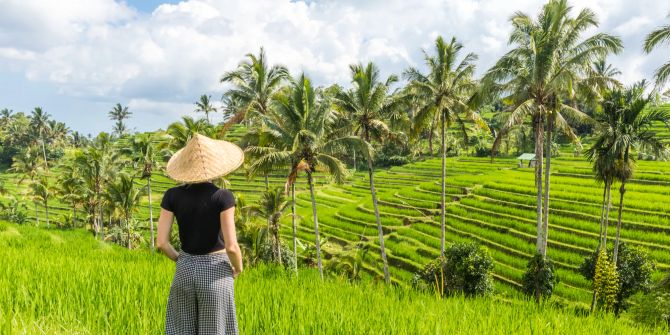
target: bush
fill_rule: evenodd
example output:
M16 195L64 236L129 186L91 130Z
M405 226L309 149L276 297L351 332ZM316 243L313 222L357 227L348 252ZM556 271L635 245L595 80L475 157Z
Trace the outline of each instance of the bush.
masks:
M634 298L635 304L630 310L634 320L655 326L659 326L663 324L670 328L670 276L668 276L648 294L638 296Z
M614 309L615 313L619 313L626 310L629 306L627 299L638 292L649 292L652 285L651 278L655 265L644 251L634 247L630 247L622 241L619 246L619 251L616 268L619 279L619 288ZM597 256L596 251L585 258L580 268L580 273L588 280L593 281ZM612 249L609 249L607 254L612 255Z
M527 266L527 270L522 277L523 290L528 296L535 297L536 301L549 299L553 293L555 287L561 280L555 275L553 262L549 259L542 257L542 255L538 253L530 260Z
M424 269L415 274L413 281L413 285L418 288L432 290L441 296L450 295L459 293L467 296L484 295L492 292L492 282L490 272L493 267L493 260L486 250L474 243L455 243L445 251L444 255L428 264Z

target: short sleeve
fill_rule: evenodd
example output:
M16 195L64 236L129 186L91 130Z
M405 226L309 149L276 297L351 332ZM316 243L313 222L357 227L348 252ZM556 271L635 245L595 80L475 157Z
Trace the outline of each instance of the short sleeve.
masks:
M173 211L172 202L172 193L173 195L172 189L168 189L163 195L160 206L162 208L171 212L175 212Z
M221 189L216 192L216 202L220 210L220 212L222 212L230 208L235 206L235 198L233 194L230 190L225 189Z

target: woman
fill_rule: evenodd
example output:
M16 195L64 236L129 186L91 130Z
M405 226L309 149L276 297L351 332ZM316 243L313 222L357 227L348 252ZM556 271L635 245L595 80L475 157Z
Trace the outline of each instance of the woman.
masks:
M172 156L167 165L166 171L168 176L183 184L167 190L163 196L158 227L157 246L168 257L176 262L176 268L168 299L165 326L165 334L238 334L234 298L234 280L242 270L241 252L237 242L234 222L235 200L231 191L220 189L211 182L235 170L242 164L244 157L242 150L232 143L212 139L196 134L184 147ZM170 234L174 216L177 220L181 249L178 253L170 243Z

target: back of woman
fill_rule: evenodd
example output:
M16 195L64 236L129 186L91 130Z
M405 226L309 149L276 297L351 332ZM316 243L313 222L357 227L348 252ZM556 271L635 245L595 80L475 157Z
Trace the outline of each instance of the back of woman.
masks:
M239 166L243 160L242 151L231 143L213 140L197 134L186 146L171 158L166 171L171 178L184 183L166 191L161 202L162 207L158 230L158 247L177 264L167 303L165 334L238 334L234 296L234 279L242 270L241 254L236 238L234 221L235 199L231 191L219 188L210 181L231 172ZM170 230L175 217L177 220L181 249L178 253L170 243ZM207 162L218 161L218 165Z

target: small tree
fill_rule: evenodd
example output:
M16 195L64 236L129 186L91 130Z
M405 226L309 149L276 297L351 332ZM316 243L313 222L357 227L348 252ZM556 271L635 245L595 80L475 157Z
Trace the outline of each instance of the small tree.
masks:
M616 303L616 299L618 294L618 289L619 281L615 266L609 259L605 250L601 249L599 252L596 260L593 281L593 288L596 298L595 303L592 303L591 310L593 311L596 306L596 302L600 304L604 310L613 310Z
M446 249L444 255L430 263L422 270L415 274L413 281L414 286L420 288L427 288L434 291L439 296L451 295L459 293L469 296L485 295L491 292L493 288L490 272L493 267L493 261L487 250L474 243L456 243Z
M529 262L527 266L527 270L522 279L523 287L523 291L529 296L534 296L536 302L540 302L541 299L549 299L553 293L555 287L561 280L555 275L553 262L549 259L543 257L538 252Z

